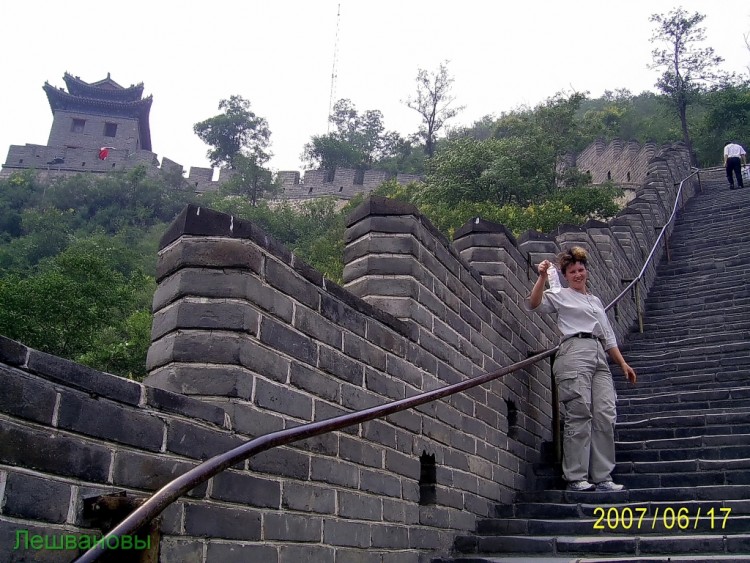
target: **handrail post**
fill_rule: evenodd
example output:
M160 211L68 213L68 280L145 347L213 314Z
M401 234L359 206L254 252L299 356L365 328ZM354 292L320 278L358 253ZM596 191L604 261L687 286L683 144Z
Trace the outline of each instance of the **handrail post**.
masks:
M640 278L635 285L635 294L636 306L639 324L639 331L642 335L644 331L643 312L641 307L640 292Z
M556 462L562 462L562 447L561 424L558 389L557 388L553 367L555 359L555 354L550 359L551 382L552 420L553 442L553 447L555 459Z

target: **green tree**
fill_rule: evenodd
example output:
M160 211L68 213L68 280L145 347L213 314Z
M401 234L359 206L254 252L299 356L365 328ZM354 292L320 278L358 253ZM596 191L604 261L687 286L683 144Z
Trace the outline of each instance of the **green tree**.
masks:
M435 152L437 135L448 120L454 117L462 110L464 106L452 106L456 98L450 93L454 80L447 69L448 61L444 61L436 71L432 72L419 68L416 79L417 89L415 97L409 97L406 101L406 105L420 114L422 122L418 132L419 137L424 141L424 150L427 157L432 158Z
M280 184L269 169L263 167L253 158L239 154L234 157L232 176L221 188L222 193L247 196L252 206L256 206L262 196L270 197L280 191Z
M112 246L103 247L95 242L83 241L72 245L52 260L42 265L37 273L27 277L13 274L0 279L0 333L52 354L73 359L91 349L100 331L124 316L146 278L135 274L130 280L114 267L116 252Z
M750 129L750 81L744 80L735 80L713 89L703 95L700 102L705 111L696 125L696 133L695 150L699 161L705 165L714 164L719 166L722 162L722 148L726 140L734 140L743 144L747 144L746 140Z
M214 166L227 166L234 168L235 164L234 160L237 155L242 155L253 160L259 165L265 164L270 158L268 151L271 133L267 121L250 110L251 102L238 95L233 95L228 99L221 100L218 107L223 113L195 124L193 128L201 140L212 147L206 155Z
M706 85L716 80L718 76L715 67L724 60L715 54L711 47L701 48L697 45L705 40L705 29L699 26L706 16L697 12L690 15L681 8L677 8L666 14L653 14L650 18L651 23L658 24L650 41L667 46L657 48L652 51L653 63L651 67L662 72L655 86L663 93L671 106L677 113L681 126L682 138L689 151L694 165L698 165L694 152L688 122L688 107L693 104Z
M366 170L383 166L395 167L400 162L407 162L412 152L412 144L394 131L386 131L380 110L370 110L360 113L349 99L340 99L335 104L329 121L334 127L333 131L323 135L314 135L305 146L302 156L308 165L330 170L339 167L352 168L360 170Z

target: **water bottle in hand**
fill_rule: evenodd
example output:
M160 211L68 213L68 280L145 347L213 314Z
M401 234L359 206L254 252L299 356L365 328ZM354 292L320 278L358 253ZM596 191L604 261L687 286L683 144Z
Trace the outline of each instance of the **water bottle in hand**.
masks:
M550 264L547 269L547 275L549 286L550 291L554 293L559 293L562 287L558 275L557 270L554 265Z

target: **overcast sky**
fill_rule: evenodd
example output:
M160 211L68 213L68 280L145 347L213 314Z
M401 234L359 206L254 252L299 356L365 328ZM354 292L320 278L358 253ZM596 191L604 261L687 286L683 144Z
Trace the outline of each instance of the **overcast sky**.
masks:
M236 93L251 101L251 110L268 120L274 156L269 165L276 170L302 170L301 152L312 135L326 133L335 45L337 56L334 99L350 98L358 110L381 109L387 129L407 135L418 129L419 115L402 103L414 92L417 69L434 70L445 59L454 78L455 102L466 107L449 125L468 125L483 116L508 111L524 104L534 106L559 91L587 91L595 98L607 91L626 87L634 93L652 89L658 73L650 69L653 25L647 20L652 13L665 13L678 6L706 14L707 45L726 60L723 69L747 74L750 57L744 37L750 30L750 3L733 0L632 0L613 3L600 0L536 0L532 2L488 0L339 0L127 0L119 2L71 0L65 2L6 0L0 9L0 52L3 60L0 114L0 153L4 162L9 144L46 144L53 117L42 87L45 81L62 87L64 71L93 83L108 75L123 86L144 82L144 93L154 95L150 122L153 151L186 166L208 166L207 147L192 131L193 124L219 113L218 102Z

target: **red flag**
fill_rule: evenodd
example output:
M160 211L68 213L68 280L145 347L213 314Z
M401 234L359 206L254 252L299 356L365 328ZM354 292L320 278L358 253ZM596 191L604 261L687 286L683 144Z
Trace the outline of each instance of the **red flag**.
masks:
M99 153L98 157L101 161L106 160L109 154L109 150L114 149L114 147L101 147Z

